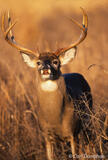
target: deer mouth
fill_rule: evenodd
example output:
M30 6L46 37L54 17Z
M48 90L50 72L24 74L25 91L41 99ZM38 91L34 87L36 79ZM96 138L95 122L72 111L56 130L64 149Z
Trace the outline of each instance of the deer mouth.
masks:
M41 71L41 75L48 75L52 72L51 71L50 69L44 69L42 70Z
M60 77L61 72L58 72L54 69L53 68L51 69L47 68L49 69L44 68L46 69L41 69L40 71L40 75L43 80L54 80L58 79L59 75Z
M42 69L41 71L41 75L42 79L49 79L50 78L51 70L49 69Z

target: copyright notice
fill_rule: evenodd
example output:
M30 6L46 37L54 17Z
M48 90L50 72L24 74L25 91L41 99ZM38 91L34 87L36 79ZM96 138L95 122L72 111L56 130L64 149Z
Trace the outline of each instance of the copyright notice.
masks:
M88 159L96 159L101 158L99 159L104 159L106 157L103 155L97 155L99 154L93 155L89 155L85 153L86 154L79 154L81 155L75 154L76 155L69 154L69 158L74 158L72 159L76 158L79 159L83 158Z

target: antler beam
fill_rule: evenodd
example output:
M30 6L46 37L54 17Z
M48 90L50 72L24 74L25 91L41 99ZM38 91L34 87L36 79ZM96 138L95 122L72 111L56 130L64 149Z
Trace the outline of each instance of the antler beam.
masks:
M16 21L13 23L11 23L11 18L9 12L8 13L8 27L5 31L5 15L2 16L2 31L4 35L5 40L12 46L21 52L23 52L27 54L31 54L36 56L37 58L39 56L38 53L34 52L19 45L17 43L15 40L14 35L12 33L12 29L15 25L17 21Z
M83 13L83 21L82 25L75 20L71 18L70 20L76 24L82 31L80 36L78 40L74 43L69 46L70 47L62 48L59 49L54 53L59 56L61 54L72 48L77 46L78 45L85 39L87 35L88 25L88 17L86 13L82 7L81 9Z

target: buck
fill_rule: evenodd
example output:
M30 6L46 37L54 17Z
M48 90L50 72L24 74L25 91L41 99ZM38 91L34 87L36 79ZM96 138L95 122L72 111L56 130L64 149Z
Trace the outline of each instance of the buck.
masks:
M81 128L83 128L80 115L76 112L77 106L81 106L79 108L84 111L87 107L82 101L82 103L78 101L82 99L82 95L86 94L85 95L87 100L86 101L91 109L92 105L92 97L90 92L90 88L87 82L82 75L77 73L63 74L61 72L61 67L67 64L75 58L77 47L85 38L87 34L88 24L88 18L85 9L81 8L83 15L83 22L81 26L76 20L71 19L81 30L81 34L79 39L74 43L67 47L58 49L54 52L42 52L44 53L35 52L20 46L16 41L12 33L12 29L16 22L12 24L10 15L8 13L8 27L9 28L5 29L5 15L2 16L2 29L5 39L8 43L19 51L24 61L29 67L36 68L36 84L37 88L36 92L38 101L38 108L37 112L39 123L45 139L46 149L47 156L48 160L53 160L54 158L53 152L54 152L52 143L51 139L57 136L63 139L67 138L71 145L72 155L76 154L76 138L80 132Z

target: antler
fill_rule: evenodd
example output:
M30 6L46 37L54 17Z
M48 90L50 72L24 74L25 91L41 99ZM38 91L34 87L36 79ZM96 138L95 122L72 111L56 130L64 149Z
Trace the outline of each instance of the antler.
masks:
M18 45L14 38L14 35L12 33L12 29L15 25L17 21L16 21L13 23L11 23L11 18L9 12L8 13L8 27L5 31L5 21L4 23L5 19L5 15L2 16L2 31L4 35L5 40L12 46L17 49L21 52L23 52L27 54L31 54L37 57L39 56L39 54L30 50L20 46L21 45Z
M69 46L70 47L62 48L59 49L54 53L59 56L59 55L72 48L77 46L79 44L85 39L87 35L88 23L88 18L86 13L82 7L81 9L83 13L83 21L82 25L75 20L73 19L69 19L76 24L78 27L79 25L79 27L82 31L82 32L78 40L74 43Z

